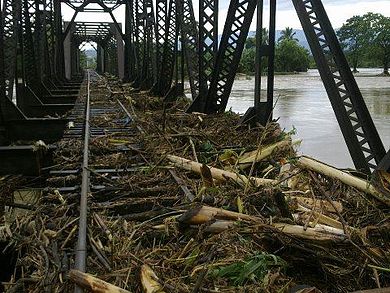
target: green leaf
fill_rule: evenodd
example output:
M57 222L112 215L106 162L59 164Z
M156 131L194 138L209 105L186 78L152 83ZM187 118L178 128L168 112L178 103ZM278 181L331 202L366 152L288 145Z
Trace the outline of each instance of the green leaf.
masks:
M229 279L235 286L240 286L245 284L246 282L253 281L263 282L269 270L276 267L281 267L282 268L286 267L286 262L279 257L271 254L264 253L260 254L255 254L244 260L239 262L233 263L227 266L217 269L212 272L215 277L221 277Z

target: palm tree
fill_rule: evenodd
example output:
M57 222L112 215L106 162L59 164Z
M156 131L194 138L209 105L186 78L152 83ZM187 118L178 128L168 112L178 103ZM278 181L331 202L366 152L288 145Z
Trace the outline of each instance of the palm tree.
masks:
M287 27L285 29L281 31L281 35L278 40L279 42L283 40L292 40L298 42L299 40L293 36L297 35L296 34L296 32L294 32L293 28Z
M269 32L267 28L262 28L262 43L264 44L268 44L269 40Z
M248 37L246 40L245 45L245 49L251 49L256 47L256 36L252 37ZM268 36L269 33L267 28L263 28L262 31L262 45L264 45L268 44L269 37Z

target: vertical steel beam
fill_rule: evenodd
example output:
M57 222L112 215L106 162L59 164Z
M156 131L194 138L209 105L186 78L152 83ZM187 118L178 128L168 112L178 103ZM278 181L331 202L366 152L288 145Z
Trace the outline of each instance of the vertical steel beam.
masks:
M276 0L270 0L269 18L268 43L263 40L263 24L264 4L263 0L259 0L257 7L256 47L255 66L255 84L254 103L254 107L250 107L242 118L240 123L252 124L259 123L265 126L272 118L274 88L274 69L275 47L275 34L276 30L275 26L276 12ZM265 57L267 57L267 88L266 101L262 101L261 88L262 83L261 78L263 74L262 69Z
M275 49L276 27L276 0L270 0L270 12L269 31L269 35L268 37L269 41L268 48L268 52L267 57L268 55L267 84L267 99L264 111L260 117L260 123L264 125L272 119L273 104L274 88L274 79L275 57Z
M103 73L102 62L102 48L100 44L97 44L97 53L96 62L97 66L96 67L96 71L101 74Z
M254 107L256 116L260 116L261 106L261 75L262 77L263 52L266 51L263 45L263 22L264 2L263 0L259 0L257 7L257 13L256 36L256 45L255 68L255 80Z

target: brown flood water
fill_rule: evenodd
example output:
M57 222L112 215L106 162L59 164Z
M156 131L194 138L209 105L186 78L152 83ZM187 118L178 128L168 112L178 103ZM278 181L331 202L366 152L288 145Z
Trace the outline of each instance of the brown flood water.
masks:
M300 152L317 158L338 167L353 167L352 162L333 111L317 70L310 70L309 72L294 75L276 76L275 81L275 97L279 97L274 113L274 118L280 117L279 121L282 127L289 131L294 126L297 130L297 138L304 140L299 148ZM361 69L356 78L378 131L387 151L390 147L390 77L382 77L374 76L381 73L381 69ZM232 92L228 107L236 112L243 113L253 104L254 78L250 80L236 80Z

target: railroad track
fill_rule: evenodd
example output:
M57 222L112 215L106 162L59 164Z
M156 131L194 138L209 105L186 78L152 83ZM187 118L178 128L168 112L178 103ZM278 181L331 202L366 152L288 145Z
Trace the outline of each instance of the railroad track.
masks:
M111 89L97 73L88 70L83 86L82 94L70 116L69 126L58 146L56 153L56 166L49 172L50 176L47 180L50 186L49 191L57 190L59 194L75 198L75 203L79 208L77 240L74 256L74 268L82 272L87 272L88 230L89 214L90 206L95 203L92 194L96 191L102 198L102 192L115 190L115 181L123 177L127 173L136 171L144 165L142 157L137 154L139 146L131 142L142 129L135 124L133 117L120 100L113 97ZM76 284L75 292L84 292ZM92 247L93 252L98 253L96 247ZM99 258L104 259L105 257L100 255Z

